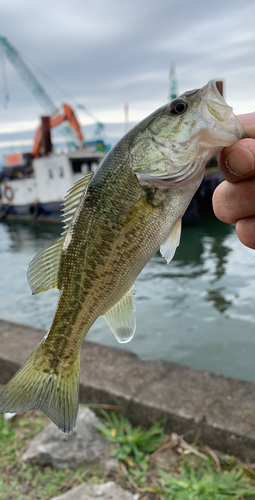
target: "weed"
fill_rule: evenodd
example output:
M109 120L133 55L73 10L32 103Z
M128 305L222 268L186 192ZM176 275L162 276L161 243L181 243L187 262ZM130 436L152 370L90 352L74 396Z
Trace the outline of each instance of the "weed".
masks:
M225 471L221 473L214 471L208 462L205 468L194 469L187 463L182 465L180 471L180 479L163 471L159 470L161 478L160 482L165 495L165 500L223 500L231 498L234 500L239 500L248 496L255 495L255 488L251 488L249 480L243 476L243 472L241 468L236 466L230 471Z
M110 470L99 464L81 464L77 470L67 470L29 465L22 462L22 455L33 436L48 423L48 419L41 412L28 412L24 415L17 415L10 421L6 421L0 413L0 500L32 500L36 499L49 500L84 482L99 484L109 479L114 480L126 488L142 495L140 499L161 500L241 500L255 498L254 480L255 476L254 468L233 457L224 456L205 446L202 451L194 442L191 446L175 434L167 437L164 433L162 424L157 423L148 430L144 430L140 427L133 427L126 417L104 412L102 424L98 427L102 435L115 445L113 453L116 460L116 469Z
M15 430L12 428L10 420L6 420L3 413L0 413L0 442L3 443L8 442L9 439L15 434Z
M112 452L112 456L116 456L120 460L130 464L134 463L139 464L144 461L145 453L152 453L164 438L164 432L161 423L157 423L148 430L142 430L141 427L132 427L132 426L128 419L123 416L118 417L115 413L111 412L110 414L102 410L102 415L104 416L105 422L102 426L99 425L95 427L101 432L103 437L113 443L117 444L119 446Z

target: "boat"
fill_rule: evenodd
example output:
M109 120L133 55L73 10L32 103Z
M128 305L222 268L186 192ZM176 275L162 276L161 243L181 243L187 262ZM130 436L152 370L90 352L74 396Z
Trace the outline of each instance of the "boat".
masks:
M0 218L11 218L27 220L35 219L60 221L61 206L68 190L87 173L95 170L104 157L108 149L103 140L85 141L78 121L71 107L63 103L63 114L54 112L51 116L44 116L40 126L36 132L32 151L28 153L19 153L7 155L4 159L4 167L0 175ZM67 130L69 139L67 152L58 153L54 152L51 140L51 129L61 123L70 125Z
M53 153L49 155L34 159L28 154L20 154L18 163L11 163L11 156L6 158L10 162L5 167L1 174L1 178L0 187L1 191L0 218L11 218L27 220L31 219L50 220L59 220L62 205L67 192L77 180L80 180L86 172L95 171L97 167L105 155L105 153L97 150L94 146L88 146L81 151L71 151L67 153L59 154Z

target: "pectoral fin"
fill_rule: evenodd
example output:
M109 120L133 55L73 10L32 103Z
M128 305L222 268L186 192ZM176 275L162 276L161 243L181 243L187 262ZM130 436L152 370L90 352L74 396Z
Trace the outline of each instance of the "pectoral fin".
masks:
M148 186L155 187L161 190L167 189L171 186L180 181L184 178L182 172L176 171L178 172L170 171L155 171L150 173L142 172L136 172L136 175L141 186Z
M160 248L161 255L166 259L168 265L172 259L175 253L176 249L180 242L181 230L181 218L179 218L172 227L170 232L167 238Z
M132 339L135 332L136 325L135 314L135 305L133 296L135 291L134 286L119 300L120 301L116 304L103 316L108 326L111 330L119 343L127 343Z

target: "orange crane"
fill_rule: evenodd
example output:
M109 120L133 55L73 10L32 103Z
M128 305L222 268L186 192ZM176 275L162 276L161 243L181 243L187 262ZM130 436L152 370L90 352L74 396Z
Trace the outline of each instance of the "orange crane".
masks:
M56 115L55 112L49 117L49 125L50 129L54 128L65 121L68 121L76 135L81 144L84 138L80 125L77 119L73 110L68 104L64 103L62 106L64 111L63 114ZM37 130L35 135L33 148L31 153L34 158L38 158L40 156L40 152L42 148L43 136L43 129L42 124Z

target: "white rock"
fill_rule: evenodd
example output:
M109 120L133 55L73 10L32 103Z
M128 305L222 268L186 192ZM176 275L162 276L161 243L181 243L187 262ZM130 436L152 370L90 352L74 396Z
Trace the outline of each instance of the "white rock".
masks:
M139 500L140 494L134 494L122 488L114 482L109 482L99 485L95 485L84 483L77 487L68 491L64 494L60 496L54 498L51 500Z
M76 427L70 434L66 434L60 431L52 422L39 434L33 440L24 454L22 458L25 462L44 466L51 465L57 468L76 468L81 462L89 462L97 460L105 464L110 454L111 444L100 435L99 431L93 426L101 423L94 413L88 408L81 407L78 414Z

